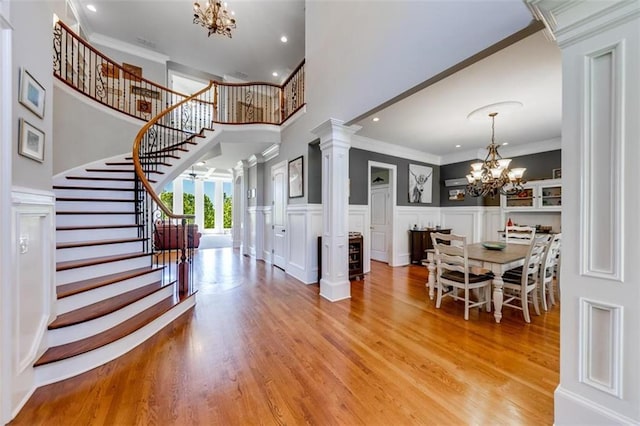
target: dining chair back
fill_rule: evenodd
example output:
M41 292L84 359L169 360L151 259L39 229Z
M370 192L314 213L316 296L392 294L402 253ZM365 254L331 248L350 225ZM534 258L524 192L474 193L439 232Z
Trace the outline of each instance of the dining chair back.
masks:
M434 250L434 258L436 265L436 276L437 292L436 308L440 308L443 297L449 296L455 300L463 300L465 304L464 313L464 319L468 321L470 308L484 306L489 313L491 308L491 287L493 275L490 271L471 268L469 264L466 237L453 234L431 233ZM471 291L474 292L475 300L471 299ZM459 295L460 290L464 291L464 296Z
M551 237L547 234L543 234L531 240L529 249L525 258L523 266L507 272L503 275L503 293L504 297L503 306L508 306L517 309L522 310L524 318L527 323L531 322L529 310L529 300L530 296L536 314L540 315L538 300L538 293L537 289L539 278L539 273L540 263Z
M506 226L505 231L505 239L506 243L525 244L530 244L535 236L535 228L527 226L522 226L512 225L510 226Z
M541 265L539 273L539 283L542 306L545 311L547 311L550 305L555 305L555 292L554 279L556 276L556 268L559 262L561 239L561 234L555 234L549 243L547 248L541 261Z

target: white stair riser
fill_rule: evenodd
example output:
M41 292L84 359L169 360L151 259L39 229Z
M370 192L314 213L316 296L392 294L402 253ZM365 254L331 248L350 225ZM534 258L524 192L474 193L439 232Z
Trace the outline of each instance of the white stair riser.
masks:
M101 287L62 298L57 300L56 305L56 312L60 314L81 308L115 296L158 281L162 279L162 271L160 270Z
M100 245L60 249L56 249L56 262L60 262L106 256L117 255L121 254L142 252L143 248L143 242L134 242Z
M49 347L57 346L65 344L98 334L109 329L138 314L173 294L175 290L175 285L170 285L140 300L117 311L99 318L74 325L53 330L47 330L47 340Z
M189 310L195 305L195 294L188 299L179 304L155 320L133 333L117 341L89 352L67 359L37 367L35 369L36 386L42 386L72 377L102 365L126 353L146 340Z
M135 214L127 214L105 215L98 214L84 215L80 214L76 215L74 214L66 215L56 214L56 227L65 226L89 226L112 225L126 225L135 224Z
M91 241L107 239L114 239L137 238L138 236L139 228L135 227L129 228L106 228L90 229L70 230L66 231L60 230L56 231L56 240L58 243Z
M150 256L143 256L139 257L115 262L110 262L102 264L70 269L56 272L56 284L58 285L70 283L86 279L94 278L106 275L122 272L147 266L150 266Z
M74 176L103 177L112 178L122 178L131 179L135 177L135 173L132 167L131 170L124 172L96 172L92 171L85 174L76 173ZM120 167L114 167L111 169L118 169L116 170L124 169L125 165Z
M71 197L91 199L95 198L104 199L128 199L133 201L135 192L133 191L123 191L101 190L91 190L69 189L57 188L53 190L57 198Z
M92 200L88 201L62 201L58 200L56 203L56 212L82 211L97 212L97 211L108 212L128 212L135 213L135 205L134 201L122 202L96 201Z
M63 185L72 186L94 187L103 188L134 188L134 181L124 181L102 180L80 179L66 179ZM107 175L102 177L108 177Z

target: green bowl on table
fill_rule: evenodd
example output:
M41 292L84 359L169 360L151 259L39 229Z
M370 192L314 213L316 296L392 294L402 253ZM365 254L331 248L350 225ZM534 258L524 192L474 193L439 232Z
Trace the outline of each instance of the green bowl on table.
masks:
M485 248L489 250L502 250L506 247L506 243L500 242L483 242L482 244L484 248Z

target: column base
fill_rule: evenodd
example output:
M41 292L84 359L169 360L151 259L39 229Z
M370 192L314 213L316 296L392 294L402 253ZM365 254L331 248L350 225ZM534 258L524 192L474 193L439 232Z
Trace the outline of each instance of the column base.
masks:
M351 286L350 281L346 280L337 282L331 282L323 278L320 281L320 295L329 301L334 302L350 298L350 292Z

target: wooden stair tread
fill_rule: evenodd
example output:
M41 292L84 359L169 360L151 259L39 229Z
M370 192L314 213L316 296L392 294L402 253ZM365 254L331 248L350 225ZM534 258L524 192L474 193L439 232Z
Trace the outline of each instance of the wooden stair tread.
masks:
M131 178L104 177L78 176L66 176L66 179L75 180L79 180L102 181L108 181L129 182L133 182L136 180L135 177ZM158 181L152 180L147 180L152 183L156 183Z
M133 166L133 162L131 161L127 161L129 162L108 162L104 164L107 165L114 165L116 166L129 165ZM171 167L173 165L172 164L164 162L152 162L151 164L167 166Z
M114 169L106 168L102 169L94 168L89 168L85 169L85 171L90 172L95 172L116 173L134 173L135 171L132 166L132 168L130 169ZM145 169L144 172L148 173L165 174L165 173L161 171L151 170Z
M56 265L56 271L60 271L95 265L125 260L133 259L146 256L151 256L151 253L138 252L140 253L132 253L116 255L96 257L92 258L69 261L59 262Z
M136 242L141 242L145 240L145 238L129 238L125 239L115 239L97 240L91 241L73 242L59 243L56 245L56 249L63 249L92 246L105 245L125 243Z
M132 192L136 190L134 188L104 187L77 186L69 185L53 185L53 189L74 190L79 190L86 191L84 190L101 191L128 191Z
M81 226L83 225L77 226L62 226L56 227L56 231L66 231L83 230L87 230L94 229L92 230L104 229L108 229L131 228L139 228L143 225L131 224L125 225L89 225Z
M154 154L148 155L149 154L141 155L138 157L141 159L151 159L163 157L166 158L180 159L181 157L171 154L167 154L162 152L158 152L158 155L152 155ZM132 157L128 157L125 159L131 160L134 158Z
M136 213L132 211L130 212L125 211L121 212L115 211L117 212L111 211L56 211L56 215L133 215Z
M125 199L103 198L92 198L70 197L57 197L55 201L67 201L84 202L88 201L93 202L134 202L134 199Z
M134 278L161 270L164 268L162 267L147 266L145 267L139 268L94 278L87 279L57 286L56 291L58 300L60 299L84 292L129 279Z
M121 309L150 295L170 284L163 284L161 280L135 289L83 307L60 315L47 327L50 329L56 329L73 325L92 320L106 315Z
M140 329L165 313L181 302L177 297L172 295L138 314L110 329L90 337L66 344L49 348L35 363L34 366L38 366L70 358L96 349L114 342Z

